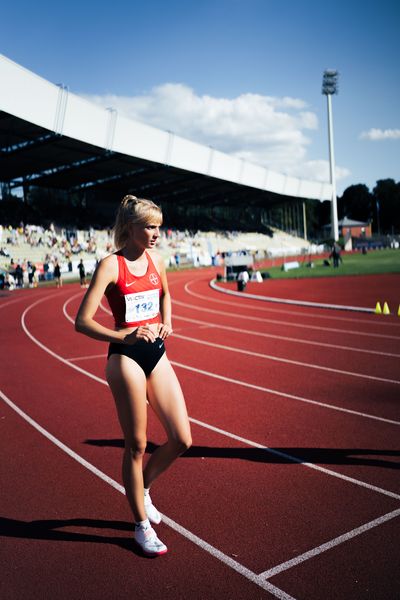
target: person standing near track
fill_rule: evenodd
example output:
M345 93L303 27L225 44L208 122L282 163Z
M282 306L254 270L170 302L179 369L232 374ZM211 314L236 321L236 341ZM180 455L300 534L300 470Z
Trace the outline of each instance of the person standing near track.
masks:
M61 269L58 260L56 259L54 266L54 271L53 271L55 282L56 280L56 286L57 288L62 287L62 280Z
M158 538L151 524L159 524L161 515L152 503L150 489L156 478L170 466L175 459L191 446L191 431L184 398L178 379L165 353L164 341L172 334L171 313L171 301L163 259L154 250L162 220L162 210L151 201L129 195L124 197L118 210L114 231L116 252L104 258L98 265L77 314L75 327L77 331L95 339L109 342L106 376L116 404L117 413L125 441L122 474L127 497L135 522L134 540L146 555L157 556L167 552L167 547ZM167 441L152 454L143 471L143 460L146 447L147 401L158 417L166 432ZM115 320L115 330L105 327L93 319L105 293Z
M78 268L80 280L80 286L82 287L86 287L86 276L85 267L83 261L83 259L80 259L80 261L78 265Z

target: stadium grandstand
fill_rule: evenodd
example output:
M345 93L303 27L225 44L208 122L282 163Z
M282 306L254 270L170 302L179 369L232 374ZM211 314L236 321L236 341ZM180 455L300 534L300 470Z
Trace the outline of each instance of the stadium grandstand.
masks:
M177 252L198 264L206 264L218 253L244 249L272 254L295 254L307 247L303 211L305 200L331 200L331 185L287 176L159 129L124 117L113 108L103 109L70 92L65 85L51 83L0 54L0 146L1 150L0 177L1 188L0 219L2 230L0 265L9 259L43 261L54 256L98 259L111 248L109 228L121 197L127 193L150 198L163 208L165 229L160 248L168 261Z

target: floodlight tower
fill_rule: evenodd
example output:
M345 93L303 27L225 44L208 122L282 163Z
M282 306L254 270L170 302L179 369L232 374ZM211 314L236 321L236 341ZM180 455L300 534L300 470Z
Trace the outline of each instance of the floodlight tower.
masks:
M333 130L332 107L331 96L338 93L338 88L337 84L338 78L338 71L334 70L325 70L323 75L322 94L327 95L328 119L329 149L330 165L330 181L332 189L331 212L331 236L337 242L339 238L338 227L337 204L336 188L335 165L334 153Z

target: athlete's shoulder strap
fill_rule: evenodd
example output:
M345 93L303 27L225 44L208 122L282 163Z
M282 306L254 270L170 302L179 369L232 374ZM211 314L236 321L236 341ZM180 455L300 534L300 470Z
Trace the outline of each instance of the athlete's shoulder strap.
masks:
M149 263L149 267L151 267L147 270L149 271L151 270L156 271L157 274L159 271L151 257L150 253L146 251L146 255Z

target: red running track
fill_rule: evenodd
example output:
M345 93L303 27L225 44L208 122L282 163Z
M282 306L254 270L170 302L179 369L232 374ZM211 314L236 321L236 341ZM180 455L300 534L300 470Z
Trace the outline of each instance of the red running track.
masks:
M121 488L120 467L122 440L111 397L104 380L106 345L75 334L72 322L83 293L77 285L21 291L1 297L0 312L3 335L9 350L3 358L0 419L2 428L1 497L1 596L11 600L38 598L132 599L270 598L315 600L380 598L388 600L400 597L398 538L400 533L399 429L400 423L400 318L284 305L225 295L211 289L208 282L216 275L212 269L169 274L174 303L174 335L168 342L168 355L174 364L185 393L192 424L194 445L155 485L153 497L165 518L158 531L169 547L168 555L152 561L139 555L133 547L131 517ZM379 279L346 278L346 289L352 286L352 305L361 303ZM163 432L150 411L148 454L163 440ZM111 323L106 304L97 315L104 323ZM329 296L337 294L338 279L331 279ZM392 277L390 290L398 284L398 278Z

